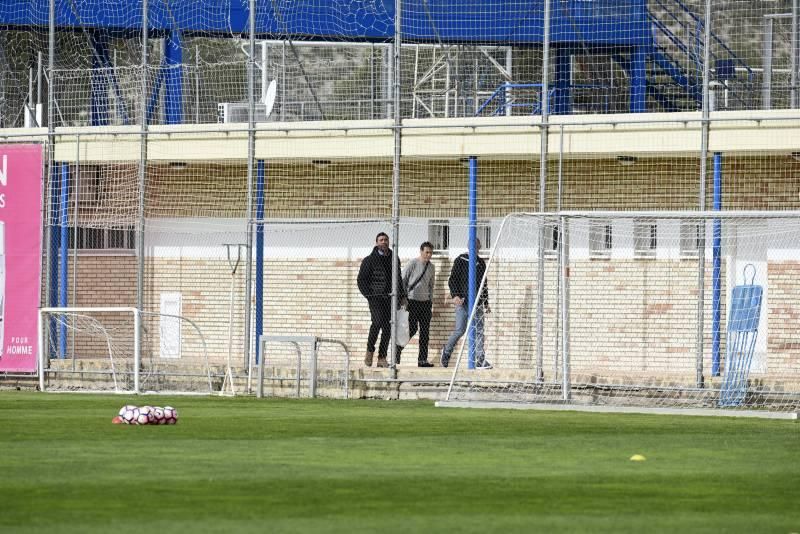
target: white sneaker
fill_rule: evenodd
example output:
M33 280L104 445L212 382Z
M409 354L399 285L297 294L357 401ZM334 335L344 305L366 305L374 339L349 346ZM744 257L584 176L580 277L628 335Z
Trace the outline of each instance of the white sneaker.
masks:
M485 360L479 364L474 368L478 369L491 369L493 368L492 364L489 361Z

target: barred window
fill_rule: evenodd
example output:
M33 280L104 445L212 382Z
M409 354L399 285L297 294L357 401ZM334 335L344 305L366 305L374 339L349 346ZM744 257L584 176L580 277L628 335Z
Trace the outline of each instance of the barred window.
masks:
M553 257L557 256L561 237L560 226L556 223L546 223L544 226L544 254L549 257Z
M116 229L83 227L78 227L76 230L70 229L69 234L69 248L77 248L78 250L97 251L133 251L136 245L135 232L133 228Z
M680 226L680 255L683 257L696 258L699 254L701 225L696 221L681 221Z
M602 219L596 219L590 221L589 243L590 247L590 253L592 257L605 258L610 258L613 243L612 224L610 220Z
M428 220L428 240L433 244L434 252L445 252L449 250L449 220Z
M655 258L657 247L657 225L655 221L651 220L634 220L634 253L635 257L644 258Z
M486 220L482 220L478 222L476 230L477 238L481 241L482 249L485 251L490 251L492 244L492 238L491 225L490 221Z

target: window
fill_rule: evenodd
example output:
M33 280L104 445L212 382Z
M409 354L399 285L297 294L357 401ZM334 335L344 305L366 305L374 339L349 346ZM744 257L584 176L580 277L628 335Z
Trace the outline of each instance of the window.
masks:
M483 221L478 221L478 225L476 229L476 233L477 237L481 242L482 248L483 251L487 252L491 249L492 245L492 240L491 225L490 221L486 220L481 220Z
M100 228L78 227L76 232L71 229L69 231L69 248L76 248L79 250L106 251L133 251L135 248L135 232L134 228L118 229ZM77 247L75 241L77 236Z
M605 258L610 258L613 243L612 238L612 224L610 220L602 220L599 219L590 221L590 227L589 236L590 254L592 257Z
M680 226L680 255L683 257L688 257L695 258L699 256L700 243L701 239L701 225L696 221L681 221Z
M560 227L558 223L546 223L544 226L544 256L553 257L557 256L560 243Z
M655 221L651 220L634 220L634 256L640 258L655 258L657 246L657 225Z
M428 223L428 240L433 244L434 252L444 252L449 250L449 220L430 220Z

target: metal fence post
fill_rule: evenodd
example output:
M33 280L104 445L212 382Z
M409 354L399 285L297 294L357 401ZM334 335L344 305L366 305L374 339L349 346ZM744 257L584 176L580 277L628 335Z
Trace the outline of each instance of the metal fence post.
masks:
M397 311L399 295L398 279L400 275L398 262L399 250L399 222L400 168L402 131L402 121L400 105L401 101L400 72L402 32L401 17L402 0L395 0L395 16L394 23L395 27L392 70L394 74L393 78L394 126L394 143L392 193L392 245L393 249L392 266L391 326L390 353L390 366L392 378L397 378L396 360L397 318Z
M316 398L317 394L317 369L318 347L319 343L318 339L314 337L310 343L310 348L311 352L310 357L310 373L309 382L310 398Z
M246 237L247 248L246 253L244 311L245 311L243 340L244 368L248 370L247 392L251 394L250 359L250 344L251 334L250 329L252 314L251 306L252 284L252 233L250 229L250 223L252 219L254 162L255 158L255 104L254 100L255 80L255 62L254 58L255 50L255 36L256 0L249 0L249 53L247 66L248 78L248 143L247 178Z
M705 211L707 166L710 119L710 108L709 104L711 24L711 0L706 0L705 8L703 71L701 136L698 211ZM697 283L698 289L698 298L696 314L697 327L696 338L696 387L704 387L704 366L703 362L704 348L705 282L705 220L700 227L699 236L698 271Z
M141 358L141 334L142 330L141 319L141 312L138 308L133 310L134 318L134 394L140 394L140 380Z
M541 91L540 160L539 195L539 212L544 213L546 209L546 188L549 142L549 131L548 127L549 115L549 92L550 8L550 0L545 0L544 5L543 39L542 86ZM537 273L537 312L536 335L536 368L535 372L537 381L543 381L543 374L544 294L544 225L540 223L539 228L538 264Z
M561 216L560 221L561 240L559 240L559 253L561 268L560 278L561 318L561 341L562 363L562 400L568 403L571 399L570 358L569 345L569 279L570 275L569 258L569 233L568 229L569 221L567 217Z
M135 319L134 323L135 331L134 335L135 351L134 366L135 392L139 393L139 373L142 332L142 325L140 315L144 308L144 276L145 262L144 258L145 252L144 242L145 222L145 199L147 156L147 136L148 128L146 108L147 88L148 42L149 11L148 0L143 0L142 7L142 73L140 103L140 122L141 128L139 174L138 225L138 232L137 253L138 257L137 268L137 298Z

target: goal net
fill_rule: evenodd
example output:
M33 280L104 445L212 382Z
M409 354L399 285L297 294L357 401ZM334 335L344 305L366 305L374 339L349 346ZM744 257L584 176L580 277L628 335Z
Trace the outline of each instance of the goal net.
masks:
M109 308L44 308L40 310L40 388L44 390L99 391L138 393L151 392L209 394L219 380L211 374L204 336L195 323L179 315L140 313L134 308Z
M759 409L792 413L800 410L800 372L795 365L800 343L794 319L800 311L796 299L800 269L800 217L795 213L573 212L552 216L519 214L507 217L486 262L486 275L475 283L487 299L487 307L479 296L469 313L468 328L451 356L452 379L446 400L452 402L475 401L653 408Z

